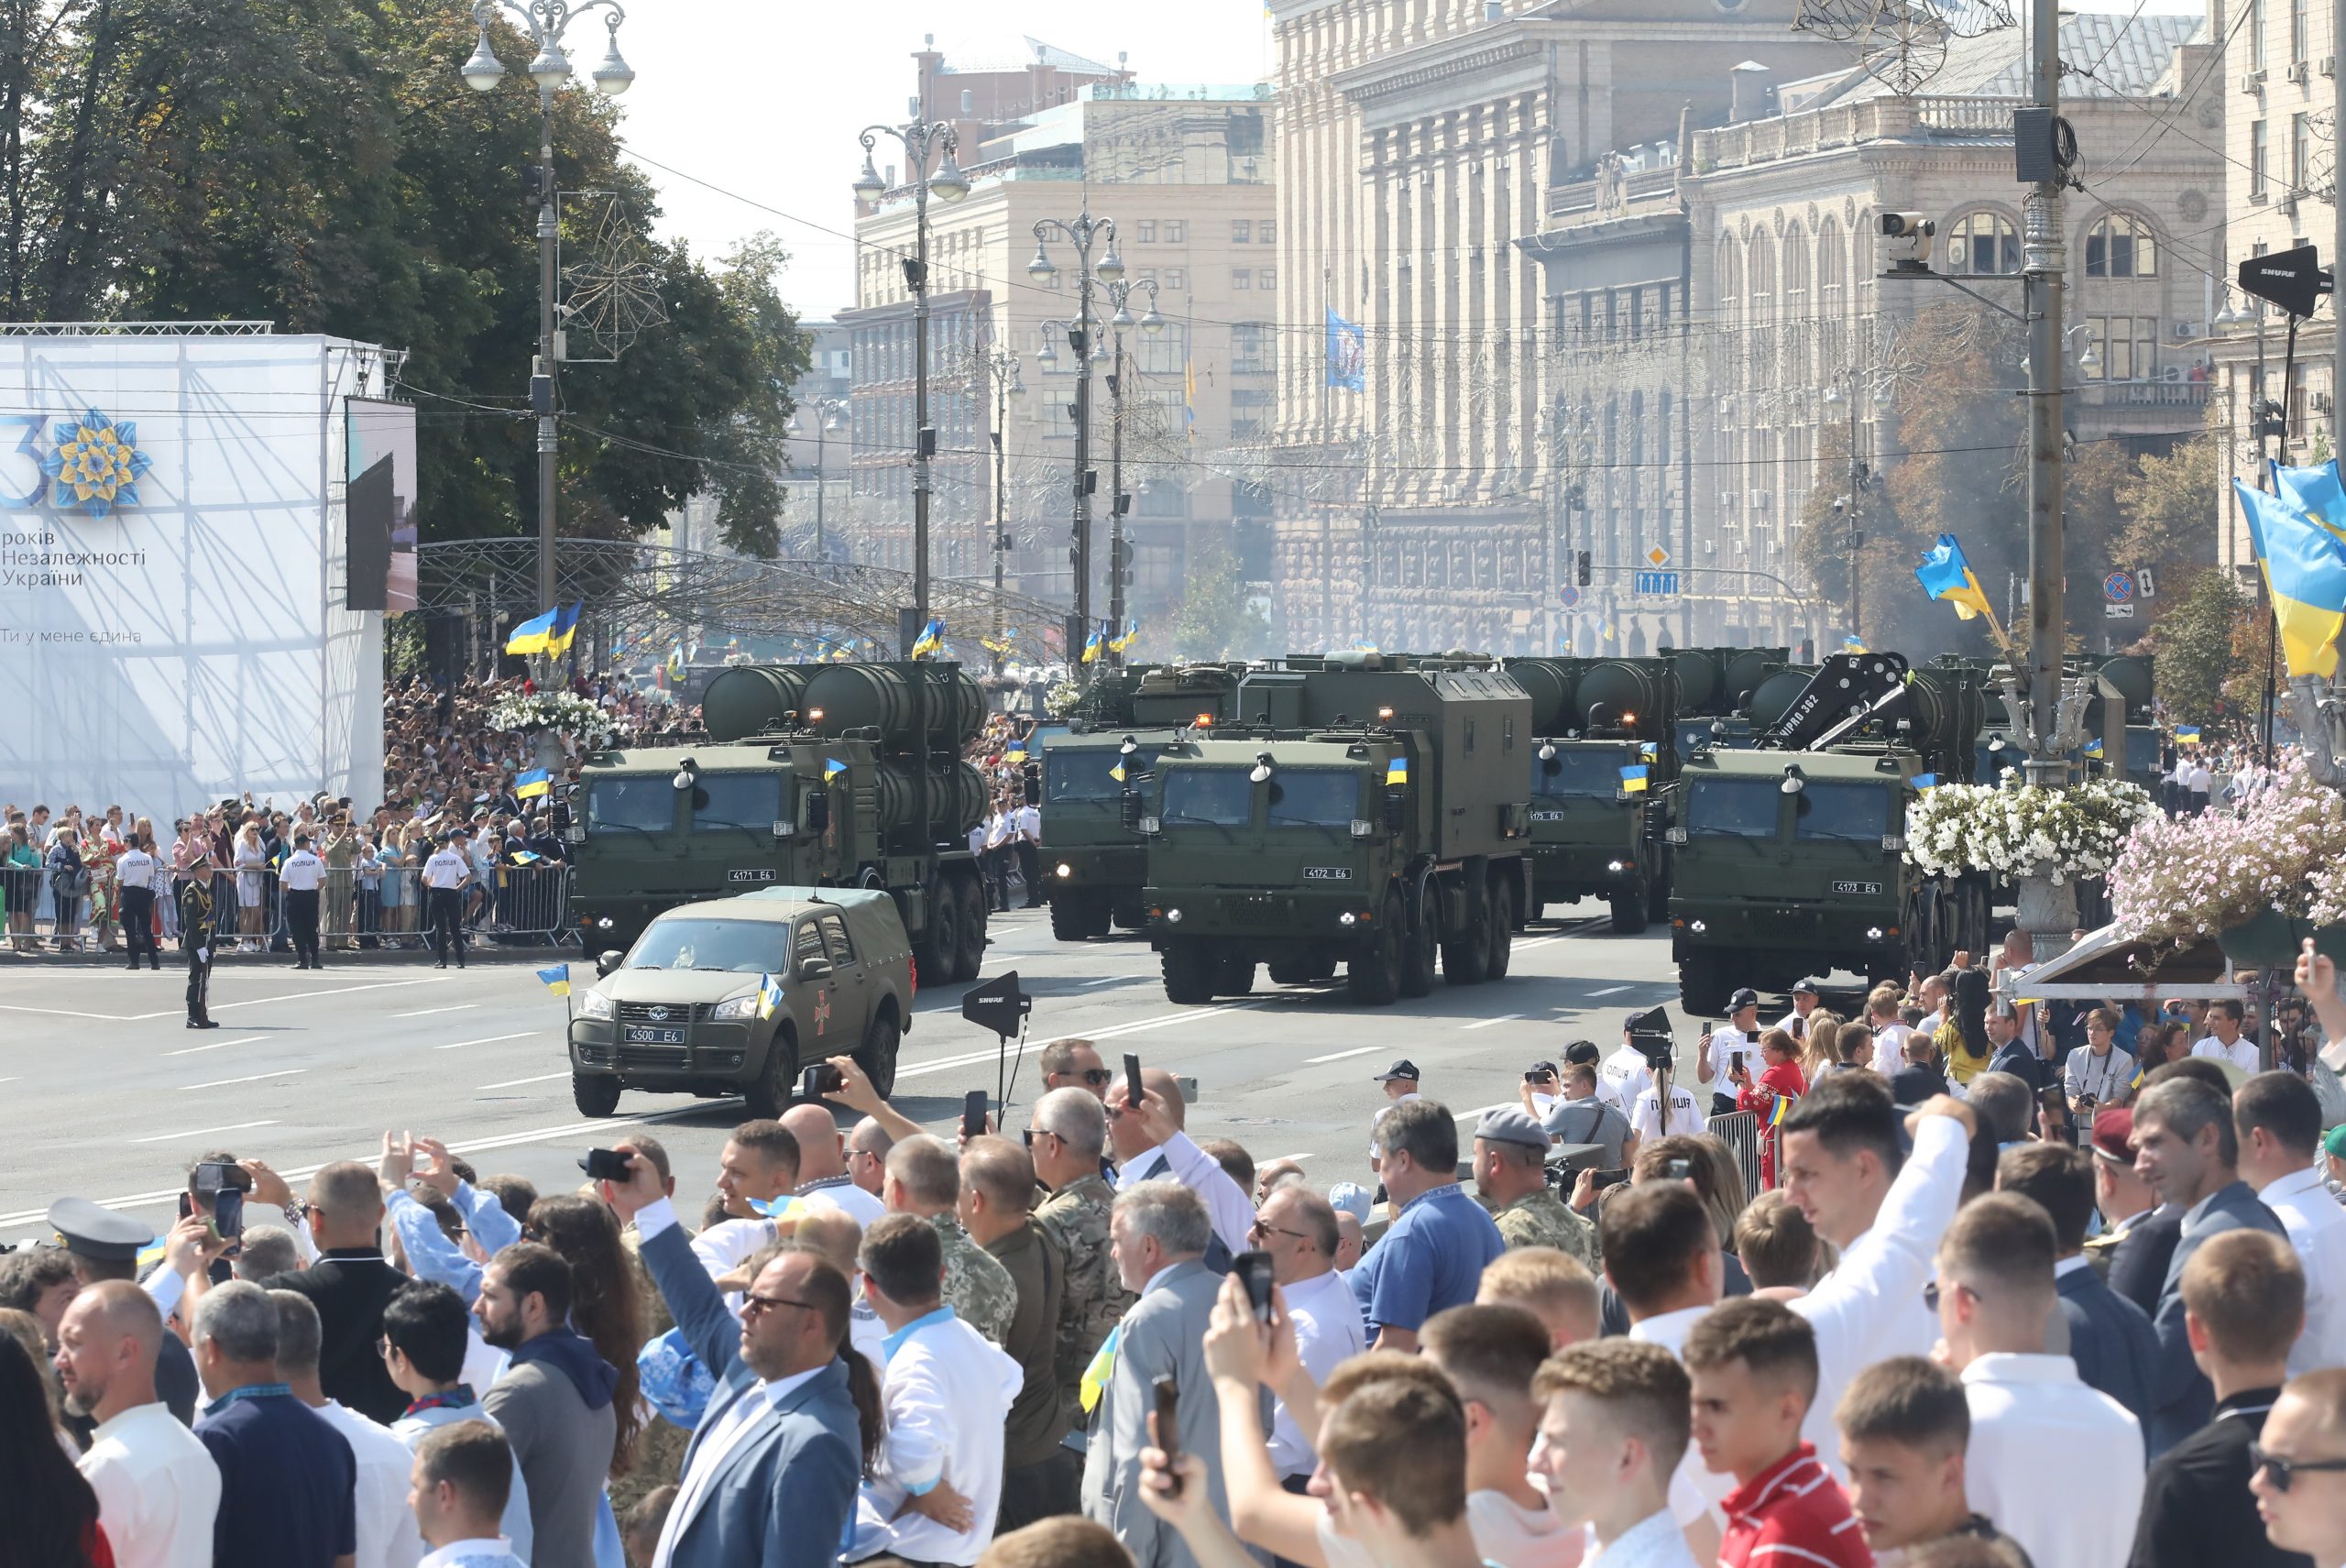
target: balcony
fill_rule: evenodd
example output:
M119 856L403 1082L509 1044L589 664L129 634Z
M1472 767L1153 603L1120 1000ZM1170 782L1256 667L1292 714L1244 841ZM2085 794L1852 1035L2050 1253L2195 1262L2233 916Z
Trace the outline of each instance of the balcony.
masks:
M1624 215L1643 206L1674 204L1678 171L1674 164L1620 174L1598 176L1551 187L1548 193L1546 213L1550 219L1601 219Z
M1891 139L1927 139L1941 136L1968 137L2010 135L2012 109L2025 105L2020 98L1927 94L1909 98L1885 95L1695 133L1694 169L1699 173L1759 165L1867 142Z
M2151 379L2121 381L2088 381L2081 388L2088 406L2103 408L2202 408L2208 400L2210 381Z

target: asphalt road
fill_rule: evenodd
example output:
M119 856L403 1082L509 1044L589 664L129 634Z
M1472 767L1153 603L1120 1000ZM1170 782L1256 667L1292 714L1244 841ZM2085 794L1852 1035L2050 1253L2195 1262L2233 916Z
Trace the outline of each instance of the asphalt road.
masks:
M322 973L222 965L214 973L211 1008L224 1027L206 1034L183 1028L183 972L18 968L0 978L0 1241L41 1234L43 1211L58 1196L89 1197L163 1226L194 1154L214 1146L264 1158L297 1181L333 1158L371 1158L386 1128L442 1137L482 1171L515 1171L549 1191L577 1183L576 1157L625 1125L649 1124L672 1150L683 1195L708 1192L726 1131L743 1115L739 1102L627 1092L614 1119L588 1121L572 1105L564 1049L567 1003L544 990L527 963L480 961L463 972L387 965L344 965ZM1237 1138L1258 1160L1300 1156L1316 1186L1365 1178L1366 1127L1383 1095L1371 1076L1402 1055L1420 1066L1424 1091L1461 1114L1514 1100L1524 1066L1580 1036L1616 1045L1624 1012L1666 1003L1679 1030L1682 1067L1691 1069L1695 1027L1680 1017L1666 936L1615 937L1588 903L1576 919L1518 935L1508 977L1378 1009L1354 1007L1336 983L1277 988L1260 977L1255 995L1196 1008L1168 1004L1146 944L1127 936L1073 947L1054 942L1042 911L997 916L982 979L1014 969L1036 1001L1028 1046L1065 1034L1093 1037L1113 1067L1125 1051L1198 1080L1189 1132ZM965 1091L996 1086L994 1040L959 1017L960 986L924 987L900 1058L897 1106L948 1135ZM1010 1091L1014 1107L1030 1103L1038 1078L1029 1058ZM582 991L592 967L577 961L572 970Z

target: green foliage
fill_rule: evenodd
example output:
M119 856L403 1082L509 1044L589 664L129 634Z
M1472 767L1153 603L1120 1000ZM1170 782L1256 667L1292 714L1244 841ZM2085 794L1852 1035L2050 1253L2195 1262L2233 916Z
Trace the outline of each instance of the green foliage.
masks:
M1269 642L1268 623L1261 609L1251 600L1235 554L1218 537L1193 535L1188 556L1185 595L1170 619L1168 634L1174 657L1187 661L1260 656Z
M419 405L420 521L426 539L521 532L535 510L535 433L525 411L539 299L534 212L521 185L542 136L535 89L518 68L530 53L510 29L495 34L511 75L493 93L473 93L455 72L475 36L466 7L438 0L0 0L0 304L15 321L269 318L283 332L332 334L411 351L402 379ZM806 345L776 287L784 254L762 237L714 269L648 237L656 193L619 152L615 109L581 89L555 94L550 132L562 188L616 192L658 282L669 320L639 337L617 367L576 365L562 374L564 532L640 535L694 492L715 491L728 543L758 554L773 552L789 384L807 365ZM565 258L575 260L597 235L566 231ZM572 231L593 229L582 208L565 216Z
M2132 569L2160 566L2173 573L2213 564L2218 510L2221 488L2220 438L2209 433L2179 443L2165 455L2146 454L2137 460L2135 476L2118 487L2117 500L2127 518L2114 543L2111 564Z
M2145 640L2156 657L2156 690L2173 718L2181 723L2211 724L2218 717L2217 703L2226 696L2226 683L2242 667L2235 650L2253 641L2255 604L2226 570L2216 568L2200 571Z

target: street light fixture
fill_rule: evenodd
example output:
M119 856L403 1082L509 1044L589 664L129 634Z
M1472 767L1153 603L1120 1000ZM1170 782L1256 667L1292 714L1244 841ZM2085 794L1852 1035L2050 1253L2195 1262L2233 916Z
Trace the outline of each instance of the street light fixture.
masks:
M602 10L608 40L607 56L590 78L596 92L608 97L622 93L636 75L619 52L616 36L626 16L618 0L476 0L471 9L477 27L476 51L459 69L464 82L476 92L489 93L500 85L507 73L489 39L488 26L502 12L536 49L526 71L537 89L541 113L541 143L536 181L540 277L538 346L530 386L532 408L537 421L538 498L537 599L541 613L555 608L557 592L554 552L558 463L555 330L556 251L559 218L551 120L554 93L574 72L561 42L570 22Z
M993 515L991 543L995 606L992 653L994 672L999 674L1005 657L1000 647L1003 641L1006 558L1012 545L1006 517L1006 426L1009 401L1023 399L1025 393L1017 353L998 345L977 350L970 358L973 374L990 385L993 393L993 415L990 434L993 455Z
M1123 416L1126 406L1124 328L1136 324L1128 302L1136 291L1146 291L1146 309L1137 324L1152 335L1162 333L1165 323L1157 308L1158 286L1153 278L1131 281L1104 281L1104 292L1113 309L1109 320L1112 328L1113 365L1108 379L1112 400L1111 544L1110 577L1111 596L1109 623L1116 638L1126 635L1128 609L1126 592L1131 577L1125 564L1129 551L1124 521L1128 500L1123 486L1122 457ZM1121 663L1122 654L1103 639L1103 649L1111 659Z
M1113 218L1093 218L1086 204L1073 220L1041 218L1033 226L1038 248L1026 271L1038 281L1050 279L1058 272L1047 247L1052 235L1059 236L1074 249L1078 263L1078 307L1073 323L1056 320L1042 323L1047 334L1038 360L1047 365L1057 361L1047 333L1062 329L1077 358L1078 379L1074 410L1075 437L1071 560L1074 567L1074 613L1067 632L1067 654L1080 682L1088 680L1089 669L1079 657L1091 630L1091 492L1097 481L1090 467L1091 364L1107 358L1092 302L1094 286L1120 281L1125 269L1115 250L1115 226ZM1091 258L1095 246L1105 249L1096 266Z
M829 560L825 517L827 485L826 434L846 429L844 416L850 410L847 400L819 396L800 406L809 408L818 415L816 431L817 446L817 510L814 554L818 561ZM795 409L785 426L786 434L795 438L803 437L805 432Z
M880 134L895 137L905 149L907 180L915 208L915 256L902 261L907 286L914 297L915 405L913 466L914 511L914 607L909 624L902 630L900 657L911 657L911 644L930 621L930 465L936 450L936 433L928 420L928 204L931 195L949 205L968 196L970 185L954 160L959 139L950 123L915 120L902 126L872 125L858 135L867 158L851 189L866 203L876 201L886 190L873 165L874 142ZM942 155L934 173L928 171L933 155Z

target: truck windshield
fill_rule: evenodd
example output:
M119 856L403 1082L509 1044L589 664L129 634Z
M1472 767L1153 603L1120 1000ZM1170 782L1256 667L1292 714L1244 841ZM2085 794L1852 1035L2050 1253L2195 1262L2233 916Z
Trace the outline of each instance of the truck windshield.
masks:
M1810 782L1796 798L1795 839L1814 841L1875 842L1891 831L1890 815L1893 803L1902 793L1880 782Z
M1360 773L1351 769L1288 768L1277 771L1268 787L1270 828L1345 828L1360 815Z
M1114 801L1121 796L1125 784L1111 776L1120 760L1117 747L1070 749L1055 746L1043 753L1046 801L1052 804ZM1124 760L1127 782L1151 768L1156 753L1144 748Z
M700 774L695 798L693 827L696 832L746 828L761 834L770 831L772 823L783 816L782 776L774 772Z
M1692 782L1688 795L1686 822L1690 836L1722 836L1772 839L1776 835L1781 792L1777 781L1762 778L1697 778Z
M586 794L586 824L590 835L631 830L641 832L667 832L674 827L675 793L669 775L597 778L590 783Z
M1634 761L1628 748L1617 746L1591 747L1566 742L1556 745L1554 757L1543 761L1535 753L1531 766L1531 793L1539 796L1612 799L1622 784L1620 770Z
M1183 765L1166 770L1160 821L1165 825L1200 824L1231 827L1244 826L1251 820L1254 788L1249 775L1251 768Z
M787 925L778 922L699 917L665 917L653 921L630 952L624 965L629 969L694 970L745 973L784 972L788 968Z

